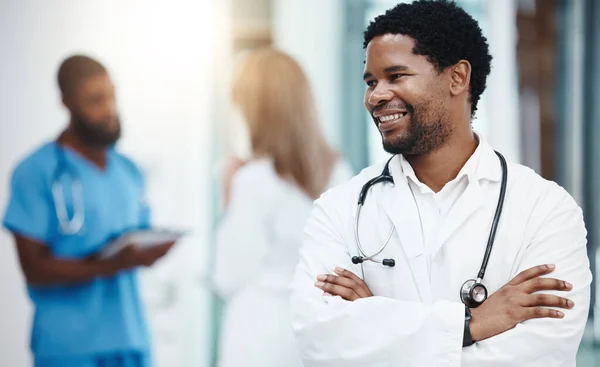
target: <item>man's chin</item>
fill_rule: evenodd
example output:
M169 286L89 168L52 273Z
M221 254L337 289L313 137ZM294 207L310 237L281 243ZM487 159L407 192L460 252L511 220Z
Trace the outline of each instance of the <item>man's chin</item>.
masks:
M119 141L119 137L114 138L106 139L102 142L104 146L109 147L113 146L114 145Z
M114 135L97 135L94 137L89 137L87 140L88 144L96 146L100 148L106 148L110 147L114 145L118 142L120 138L120 134L116 135L112 134Z
M401 139L395 139L391 141L387 139L383 139L382 144L384 149L387 153L394 154L410 154L414 149L414 144L410 141L404 139L400 140Z

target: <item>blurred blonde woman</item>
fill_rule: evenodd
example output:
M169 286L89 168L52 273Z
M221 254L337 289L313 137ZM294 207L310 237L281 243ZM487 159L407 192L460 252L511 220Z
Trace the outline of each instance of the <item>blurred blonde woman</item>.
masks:
M233 99L246 124L253 157L247 162L233 160L224 176L224 189L226 212L218 230L217 256L214 282L219 293L225 299L226 305L221 332L219 359L219 367L286 367L303 366L296 350L288 313L288 289L298 257L298 249L302 241L304 224L310 214L313 200L330 187L350 178L352 172L340 157L328 144L321 131L309 82L301 67L289 56L279 51L268 48L254 51L245 57L234 78Z

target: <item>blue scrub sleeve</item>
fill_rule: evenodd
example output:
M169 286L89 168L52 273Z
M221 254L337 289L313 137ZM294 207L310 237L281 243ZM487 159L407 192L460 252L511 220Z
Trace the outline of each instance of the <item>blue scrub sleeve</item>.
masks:
M42 171L38 168L30 164L21 164L15 170L12 176L11 182L10 197L3 221L3 226L10 231L43 243L47 243L51 235L52 214L53 210L50 191L47 183L45 183Z

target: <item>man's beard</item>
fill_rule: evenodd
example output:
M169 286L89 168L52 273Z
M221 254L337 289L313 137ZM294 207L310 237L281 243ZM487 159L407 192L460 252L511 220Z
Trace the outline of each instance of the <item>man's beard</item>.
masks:
M407 106L408 108L410 119L407 131L401 136L382 138L383 147L385 151L391 154L401 154L405 156L416 156L425 155L437 149L446 142L451 133L451 129L447 124L440 120L433 123L424 123L419 117L412 106Z
M101 125L96 125L89 122L80 116L73 114L72 117L72 125L77 136L86 144L97 147L108 147L114 145L119 140L121 133L120 120L116 129L113 131L108 131Z

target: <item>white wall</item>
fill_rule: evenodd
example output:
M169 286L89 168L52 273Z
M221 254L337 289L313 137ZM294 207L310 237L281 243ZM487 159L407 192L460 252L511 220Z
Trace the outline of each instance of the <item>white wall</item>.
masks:
M507 159L516 162L522 162L521 141L521 134L517 79L518 75L516 54L517 38L516 15L516 7L515 0L505 0L501 1L487 1L486 6L487 13L488 37L490 48L490 52L493 58L492 69L484 95L486 99L486 137L496 149L503 153Z
M194 230L194 235L185 241L154 269L144 273L144 293L149 311L159 366L205 366L208 353L207 316L208 296L196 283L205 266L209 219L208 206L210 191L208 176L211 141L210 131L212 71L215 59L212 51L216 41L214 27L222 14L217 14L212 0L197 1L173 0L168 1L100 0L0 1L0 80L2 84L0 91L0 205L2 212L6 206L10 173L16 161L43 141L54 138L67 122L67 115L61 107L55 80L56 69L62 58L73 52L85 52L97 57L108 67L116 84L124 131L120 147L140 163L148 174L149 198L154 210L156 224L183 227ZM10 236L5 231L0 234L0 366L30 366L29 339L31 311ZM159 305L169 288L176 293L173 304L166 308Z
M340 107L343 96L340 92L341 79L341 73L340 69L343 61L341 57L343 22L343 0L304 0L300 1L280 0L273 0L273 22L274 44L294 57L300 63L307 73L314 91L318 109L324 128L324 132L328 138L334 145L339 146L339 134L341 115Z

